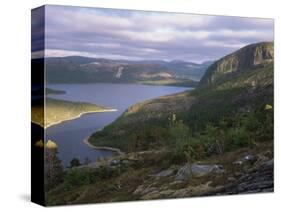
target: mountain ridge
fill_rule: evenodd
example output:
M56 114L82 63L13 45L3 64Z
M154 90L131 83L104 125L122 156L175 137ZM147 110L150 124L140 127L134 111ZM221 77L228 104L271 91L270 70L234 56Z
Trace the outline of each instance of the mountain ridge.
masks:
M210 63L210 62L199 64L190 62L175 60L171 61L151 60L136 61L122 60L113 60L101 58L93 58L78 56L70 56L66 57L51 57L45 58L46 70L46 77L47 83L93 83L98 82L121 83L138 83L145 84L168 85L174 85L192 87L196 86ZM32 63L38 63L39 59L33 59Z
M91 164L70 170L68 176L73 176L73 171L77 172L76 176L84 176L86 180L94 176L102 176L86 183L80 186L74 185L69 191L69 183L61 184L59 189L49 191L52 197L50 204L66 203L73 198L73 194L78 197L74 203L82 203L96 198L105 201L152 199L182 197L265 192L274 192L274 141L274 104L273 100L274 62L273 57L271 61L252 66L243 64L243 68L229 75L223 71L216 81L204 84L190 91L160 97L136 104L130 107L115 121L90 136L87 142L96 147L109 147L121 149L122 154L102 161L104 165L98 166ZM218 169L209 169L210 173L197 175L194 167L203 167L214 167ZM255 48L250 48L250 55L255 55ZM211 77L214 69L206 76ZM238 52L239 59L243 50Z
M241 70L231 77L222 77L219 82L202 86L190 91L149 100L132 106L119 118L101 131L94 134L90 137L90 141L95 145L111 146L120 148L122 150L128 151L126 146L128 142L133 142L131 137L129 140L126 131L138 135L140 129L145 128L149 136L154 134L153 130L161 127L167 123L170 115L174 114L190 126L196 131L202 130L209 123L216 124L222 117L232 116L235 114L245 113L243 111L253 111L263 107L267 104L273 104L273 61L256 66L252 66L246 70ZM238 50L239 55L243 50L241 51ZM222 59L229 57L228 55Z
M251 44L244 47L230 54L223 57L215 62L207 69L205 74L199 82L199 86L207 86L222 81L229 79L237 74L241 72L245 72L252 69L261 67L273 61L274 55L274 46L273 42L261 42L259 43Z

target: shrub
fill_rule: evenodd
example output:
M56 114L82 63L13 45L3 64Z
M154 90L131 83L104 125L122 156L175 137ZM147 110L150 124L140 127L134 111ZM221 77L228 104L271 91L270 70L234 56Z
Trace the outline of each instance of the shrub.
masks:
M247 131L245 127L237 127L235 128L230 128L227 132L227 138L229 141L231 146L228 148L237 148L249 146L251 137L250 139L249 131Z
M196 159L200 157L201 157L202 152L204 152L204 148L197 139L191 136L191 133L189 127L185 124L184 124L182 120L177 120L175 115L174 113L170 119L169 117L169 130L170 140L169 145L171 149L172 147L172 161L175 163L180 163L184 161L189 161L187 162L191 163Z
M72 169L68 171L66 176L64 182L67 188L79 186L87 184L89 184L91 180L91 173L88 171L76 169Z
M64 172L63 167L61 161L58 157L57 154L58 154L57 149L47 149L46 147L45 152L45 175L46 179L45 184L46 190L48 190L52 189L62 182L64 177Z
M70 168L80 166L81 164L78 158L73 158L70 162Z

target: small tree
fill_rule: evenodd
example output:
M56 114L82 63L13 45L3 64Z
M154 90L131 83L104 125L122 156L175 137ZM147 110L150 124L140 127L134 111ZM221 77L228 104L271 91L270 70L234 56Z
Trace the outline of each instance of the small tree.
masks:
M225 150L225 142L226 144L225 132L224 130L214 126L210 124L208 124L205 129L204 132L205 142L209 147L209 153L212 154L215 150L215 153L219 154L223 154Z
M76 167L81 165L81 164L78 158L73 158L70 162L70 168Z
M183 154L188 164L190 172L192 176L192 163L193 163L196 156L196 153L192 145L191 133L189 128L188 126L184 124L182 120L177 120L176 116L174 113L169 119L169 130L171 138L171 147L175 149L173 150L176 151L176 154Z
M45 153L45 174L46 178L45 185L47 190L49 190L53 188L57 185L63 181L64 176L64 172L63 167L61 161L57 156L58 151L57 150L57 146L54 148L48 148L47 144L46 146Z

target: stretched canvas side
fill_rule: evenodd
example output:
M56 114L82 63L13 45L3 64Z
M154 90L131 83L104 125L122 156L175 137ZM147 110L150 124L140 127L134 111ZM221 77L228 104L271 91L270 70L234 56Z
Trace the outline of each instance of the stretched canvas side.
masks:
M44 76L44 45L45 13L45 7L41 6L32 10L31 15L31 21L32 25L31 30L31 45L32 52L36 52L36 54L32 53L31 70L31 113L31 201L41 205L45 205L44 161L44 139L44 104L45 100L44 93L45 95Z

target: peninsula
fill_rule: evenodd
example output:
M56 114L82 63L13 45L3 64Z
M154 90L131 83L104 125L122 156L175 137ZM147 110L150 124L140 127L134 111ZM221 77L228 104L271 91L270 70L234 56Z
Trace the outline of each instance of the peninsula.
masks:
M44 115L44 111L42 107L43 106L36 105L32 107L32 122L37 124L46 129L47 128L53 125L58 124L62 122L78 118L84 114L89 113L108 112L112 112L117 111L116 109L112 109L101 106L99 106L95 104L84 102L75 102L69 101L50 98L46 98L45 113L45 118Z

